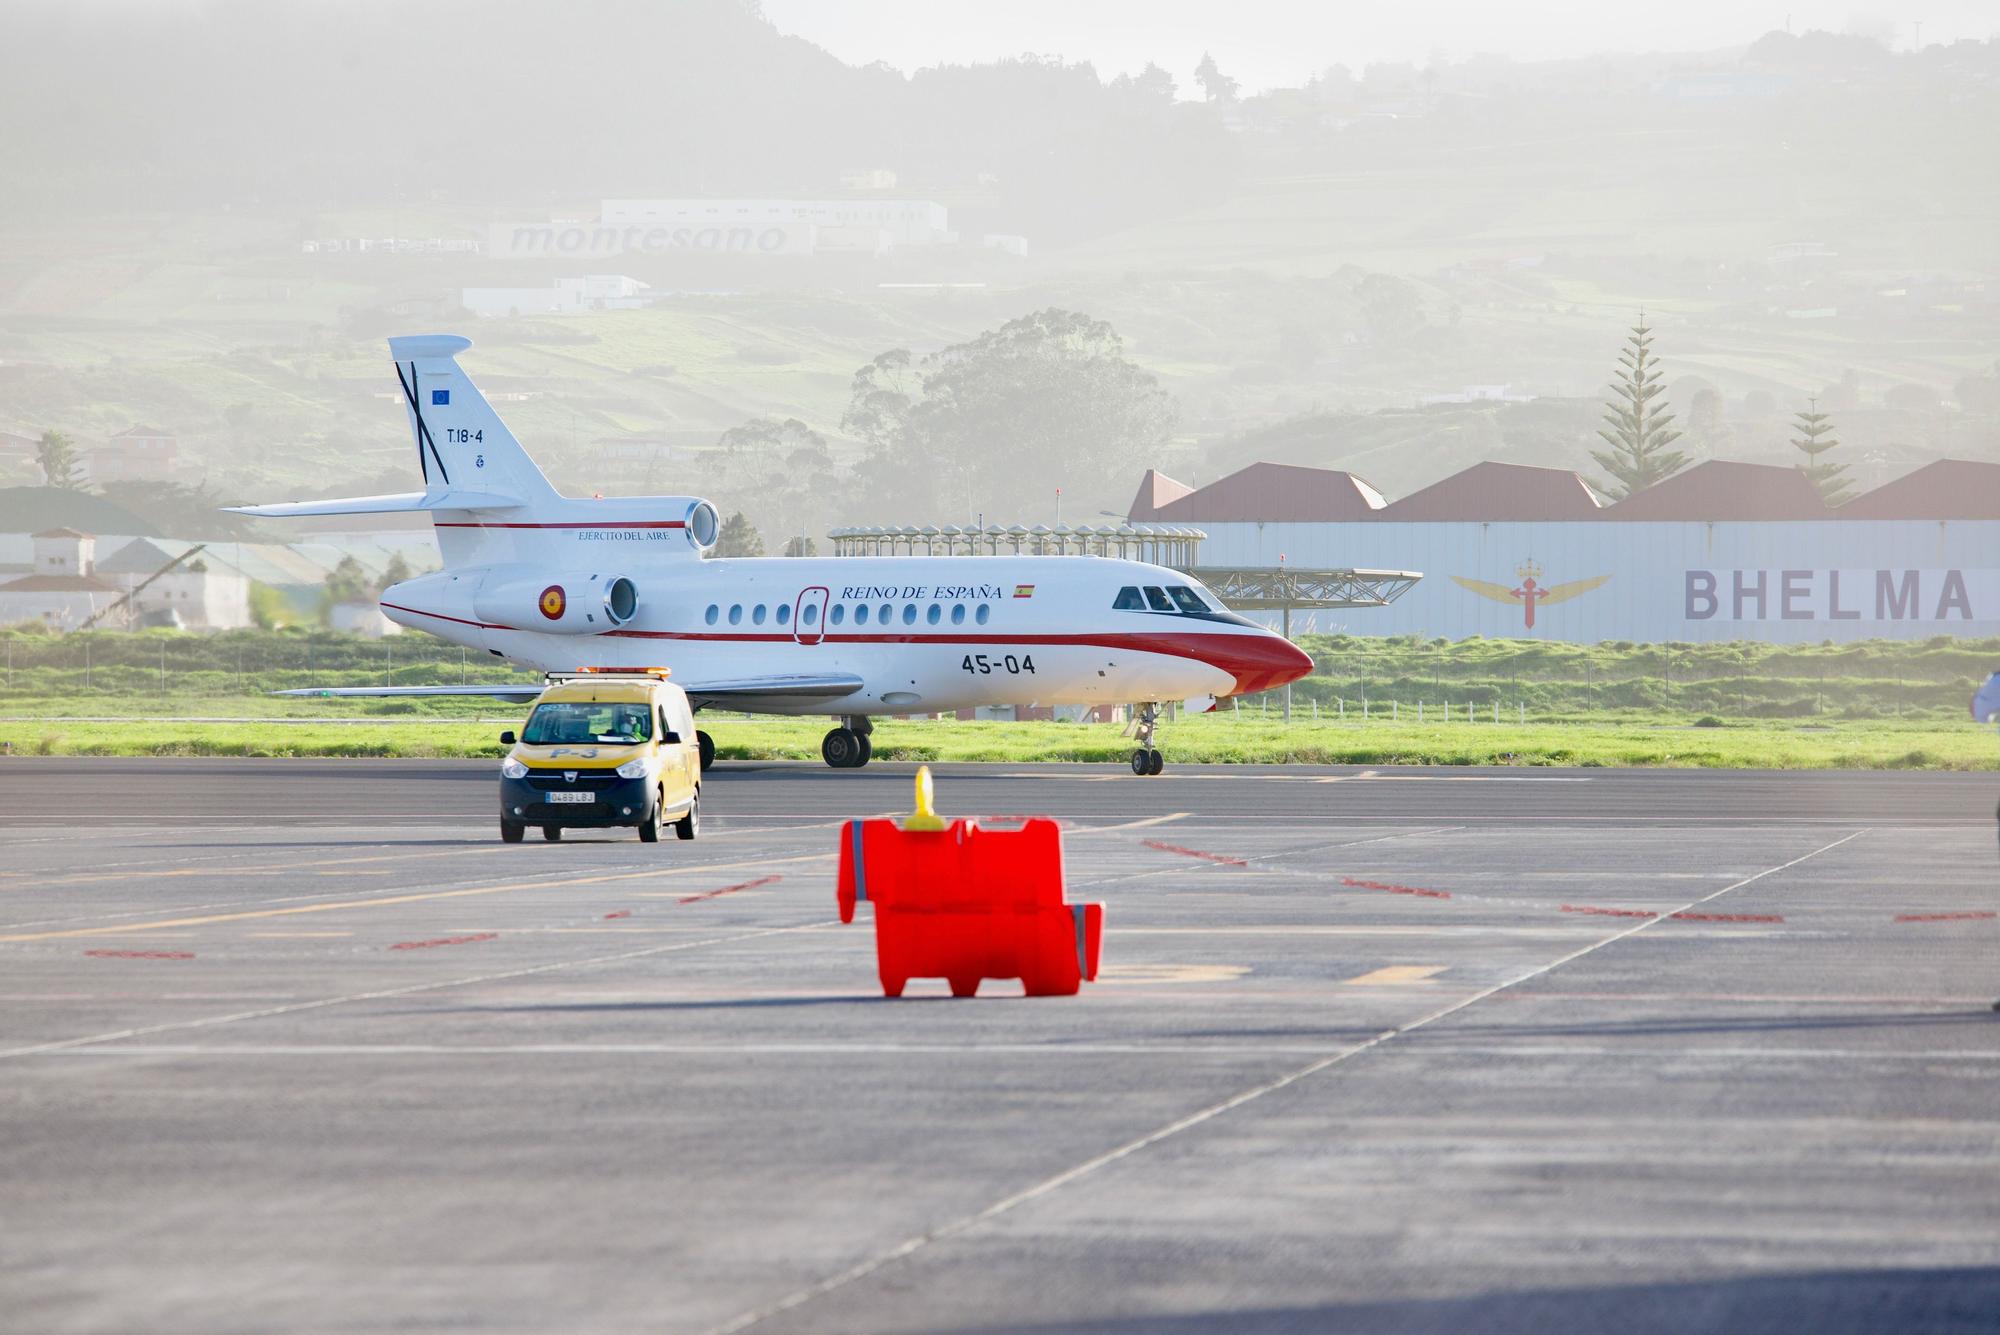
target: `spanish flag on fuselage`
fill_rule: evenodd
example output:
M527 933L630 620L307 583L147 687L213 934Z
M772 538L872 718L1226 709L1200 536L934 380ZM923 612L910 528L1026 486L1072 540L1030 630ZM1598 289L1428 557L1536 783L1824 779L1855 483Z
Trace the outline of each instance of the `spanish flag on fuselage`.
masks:
M1036 586L1032 584L1017 584L1013 596L1018 599L1032 597Z

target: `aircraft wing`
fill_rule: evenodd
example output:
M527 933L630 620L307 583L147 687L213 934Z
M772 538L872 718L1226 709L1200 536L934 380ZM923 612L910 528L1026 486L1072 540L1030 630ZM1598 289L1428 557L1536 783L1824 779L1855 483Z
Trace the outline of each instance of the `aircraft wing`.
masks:
M793 699L832 699L846 696L865 687L863 679L852 673L778 675L679 683L694 704L749 707L754 709L755 702L778 698Z
M776 699L834 699L851 694L865 686L863 679L853 674L792 674L680 683L693 704L754 708L755 702ZM272 694L295 697L489 697L525 701L538 697L546 687L541 683L510 683L403 686L353 686L286 689Z
M465 685L387 686L322 687L289 689L272 692L276 696L305 697L405 697L428 696L485 696L529 701L540 695L546 687L540 683L494 683Z
M524 504L518 497L460 489L441 489L428 492L396 494L302 502L290 502L222 507L225 511L257 517L293 517L424 512L440 510L518 509Z

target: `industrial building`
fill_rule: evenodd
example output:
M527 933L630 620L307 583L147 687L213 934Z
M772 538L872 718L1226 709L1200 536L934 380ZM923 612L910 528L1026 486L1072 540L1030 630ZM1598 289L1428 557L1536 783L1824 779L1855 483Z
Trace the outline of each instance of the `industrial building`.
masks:
M1743 639L1805 641L2000 635L2000 464L1941 459L1835 508L1824 505L1812 484L1795 468L1711 459L1613 504L1604 504L1578 472L1488 461L1393 501L1352 473L1258 462L1198 489L1149 470L1129 510L1132 521L1198 527L1204 534L1198 559L1202 567L1384 568L1422 572L1422 581L1391 604L1355 612L1309 614L1293 626L1331 632L1662 642Z

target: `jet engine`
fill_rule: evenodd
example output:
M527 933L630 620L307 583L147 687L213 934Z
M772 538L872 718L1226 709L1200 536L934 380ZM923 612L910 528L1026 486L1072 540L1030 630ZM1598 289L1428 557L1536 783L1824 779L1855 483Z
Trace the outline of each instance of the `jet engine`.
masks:
M615 629L629 623L638 612L638 591L635 582L626 576L581 572L535 574L518 570L493 572L482 582L473 599L473 612L480 621L510 628L560 634L591 634Z

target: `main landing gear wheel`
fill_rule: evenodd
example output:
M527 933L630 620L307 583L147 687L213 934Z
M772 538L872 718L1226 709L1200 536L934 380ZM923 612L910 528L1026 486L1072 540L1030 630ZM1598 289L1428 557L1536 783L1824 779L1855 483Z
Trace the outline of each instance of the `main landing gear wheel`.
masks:
M834 768L857 768L862 762L862 739L850 729L842 727L830 730L822 740L822 756L828 766Z
M713 763L715 754L715 744L711 735L704 731L697 731L700 770L705 773L710 769Z
M1135 706L1131 734L1139 744L1130 759L1131 768L1136 776L1157 776L1163 772L1164 756L1153 744L1162 709L1156 702L1147 702Z
M844 726L830 730L822 741L822 756L826 763L832 768L858 768L866 765L872 757L872 743L867 732Z

